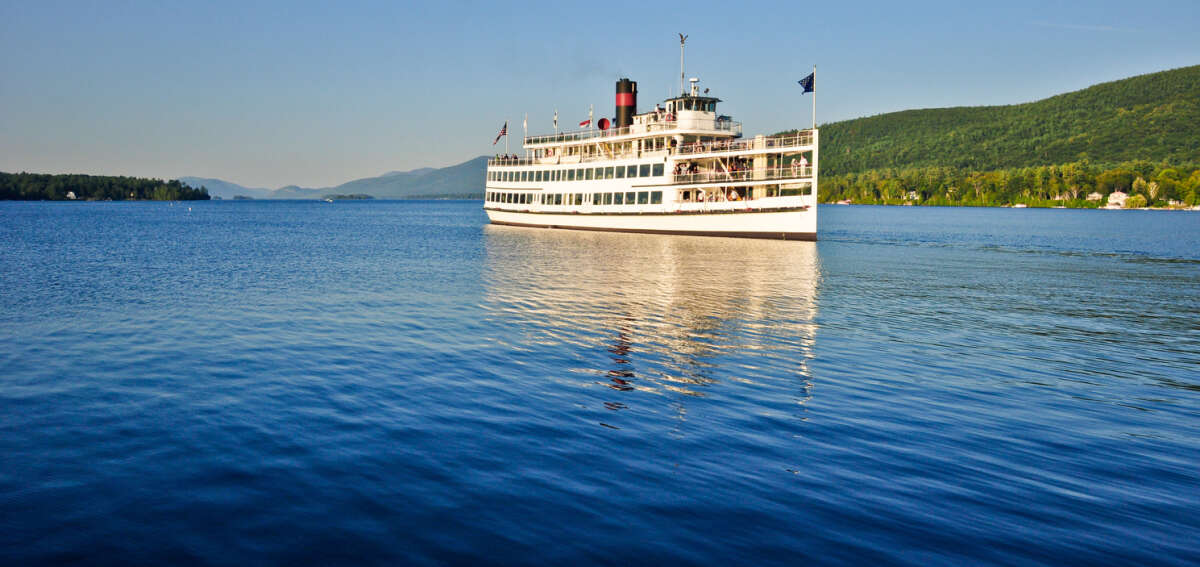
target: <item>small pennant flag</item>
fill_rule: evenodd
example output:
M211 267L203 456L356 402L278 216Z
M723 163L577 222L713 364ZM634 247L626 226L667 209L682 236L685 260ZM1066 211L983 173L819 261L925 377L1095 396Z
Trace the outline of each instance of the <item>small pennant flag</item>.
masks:
M557 109L555 109L553 121L554 128L557 130L558 126L558 113Z
M581 127L585 127L590 126L591 122L591 118L579 122L579 126Z
M814 74L811 74L806 77L798 81L798 82L804 89L802 93L803 94L815 91L815 81Z
M506 121L499 132L494 141L492 145L496 145L501 138L507 135L507 121Z

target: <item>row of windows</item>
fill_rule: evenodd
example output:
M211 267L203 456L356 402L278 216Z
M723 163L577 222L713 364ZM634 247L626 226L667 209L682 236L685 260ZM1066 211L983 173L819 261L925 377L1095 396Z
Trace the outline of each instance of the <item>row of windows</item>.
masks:
M486 198L488 202L519 204L570 205L581 205L586 201L590 201L594 205L605 205L662 204L663 191L629 191L627 192L613 192L584 194L580 193L553 194L531 193L497 192L488 192Z
M524 171L492 171L488 173L488 180L502 182L542 182L577 181L647 177L658 177L663 175L665 166L661 163L583 168Z

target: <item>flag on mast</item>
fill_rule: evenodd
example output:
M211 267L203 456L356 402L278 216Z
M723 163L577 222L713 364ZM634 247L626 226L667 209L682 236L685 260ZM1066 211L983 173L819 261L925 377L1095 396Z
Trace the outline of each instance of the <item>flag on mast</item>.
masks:
M524 135L527 137L528 135L528 114L526 113L524 117L523 124Z
M815 92L815 72L802 79L797 82L804 88L802 95L811 92Z
M492 145L496 145L501 138L507 135L507 121L505 121L504 125L503 125L495 139Z
M556 131L557 131L558 125L558 112L556 108L554 112L553 124Z

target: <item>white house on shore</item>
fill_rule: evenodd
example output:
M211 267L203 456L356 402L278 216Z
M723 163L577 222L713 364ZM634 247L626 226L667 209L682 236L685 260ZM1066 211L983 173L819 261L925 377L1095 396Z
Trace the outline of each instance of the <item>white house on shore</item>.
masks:
M1129 198L1127 193L1120 191L1115 191L1109 195L1107 202L1106 208L1113 209L1119 209L1124 208L1126 200Z

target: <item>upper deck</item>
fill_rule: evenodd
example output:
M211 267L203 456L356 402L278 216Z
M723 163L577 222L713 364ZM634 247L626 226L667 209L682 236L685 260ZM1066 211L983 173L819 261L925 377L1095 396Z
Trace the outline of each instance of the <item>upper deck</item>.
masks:
M588 143L601 139L608 141L622 141L666 133L673 134L737 138L742 135L742 125L725 116L695 111L684 111L677 114L664 111L641 114L635 117L632 125L626 127L603 129L590 129L552 134L528 136L524 137L524 146L529 149Z
M532 157L505 156L489 159L488 166L518 166L568 164L612 161L647 158L681 160L696 160L741 157L764 154L793 154L813 151L816 143L813 130L804 130L793 133L771 136L760 136L744 139L730 137L699 139L678 144L668 144L644 150L632 144L620 144L608 151L585 156L579 155L546 154L536 151ZM605 143L620 139L607 137L596 141Z

